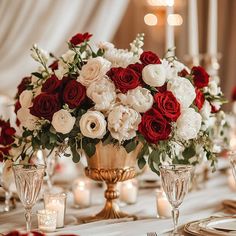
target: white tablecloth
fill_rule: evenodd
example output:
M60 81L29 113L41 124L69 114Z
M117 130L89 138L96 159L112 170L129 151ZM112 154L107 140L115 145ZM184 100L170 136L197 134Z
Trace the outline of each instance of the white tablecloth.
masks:
M138 202L135 204L122 207L123 210L131 214L135 214L142 219L135 221L128 221L127 219L102 221L85 224L78 224L77 219L83 216L87 216L98 212L102 208L103 194L102 189L96 189L93 193L92 207L85 209L74 209L72 206L72 198L69 196L68 200L66 218L66 226L62 229L58 230L55 234L74 234L84 236L96 235L97 236L116 236L120 235L124 236L129 235L141 236L142 235L146 236L147 232L156 232L161 235L162 233L171 229L172 227L172 219L157 219L156 216L155 189L140 190ZM181 225L190 221L206 217L214 214L219 211L221 201L227 199L233 199L236 197L236 193L231 191L228 186L226 176L218 174L211 178L208 182L205 189L195 192L191 192L188 194L180 208L180 218L179 222ZM0 233L5 233L10 230L23 230L25 225L24 218L24 212L19 203L16 209L8 213L4 213L0 214ZM39 201L34 208L34 212L38 209L43 208L43 203ZM33 225L36 229L36 214L33 217Z

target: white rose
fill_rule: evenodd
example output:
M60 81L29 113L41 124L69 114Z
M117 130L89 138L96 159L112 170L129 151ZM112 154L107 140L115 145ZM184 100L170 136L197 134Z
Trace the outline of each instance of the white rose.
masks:
M63 60L60 60L67 63L72 63L74 61L74 57L76 53L72 50L69 50L61 56Z
M131 139L136 136L136 132L138 128L138 126L141 121L141 117L139 113L132 109L122 105L118 105L109 113L108 118L108 128L110 132L112 137L116 139L120 142Z
M20 94L19 99L19 100L21 107L25 108L29 108L32 104L33 94L31 90L25 90Z
M209 102L205 100L205 101L201 110L200 111L201 117L202 115L203 120L208 120L210 116L211 112L211 106Z
M180 139L187 140L196 138L200 130L201 126L202 118L200 114L196 112L193 108L188 108L184 110L183 109L180 116L177 120L177 127L176 134Z
M99 80L104 77L111 67L111 63L105 59L101 57L97 57L88 60L87 64L85 64L80 72L80 76L78 77L78 81L83 85L87 87L88 86L92 83Z
M152 107L153 103L153 97L148 89L138 86L137 88L133 89L128 91L127 94L119 94L118 96L123 104L131 107L138 112L143 113L150 109Z
M176 78L172 80L167 83L167 90L171 91L177 99L180 104L182 109L188 108L193 102L196 96L195 90L194 87L189 80L181 77L176 77Z
M116 96L115 87L114 83L110 80L107 78L105 77L100 80L93 83L88 87L86 92L88 97L95 103L95 109L101 111L108 111L113 103L115 102Z
M71 115L67 110L62 109L56 112L55 112L52 118L52 125L55 129L58 132L63 134L67 134L68 133L72 130L76 120L76 118Z
M142 72L142 76L145 83L151 86L156 87L163 86L166 81L166 72L165 67L161 64L152 64L145 66Z
M21 124L21 126L26 128L32 131L36 129L37 127L37 123L39 119L35 116L34 116L31 114L29 109L27 108L20 108L17 113L17 117Z
M218 94L219 92L217 84L215 81L210 81L208 85L208 90L210 94L214 96Z
M79 123L81 131L82 134L87 137L92 138L97 138L101 139L106 133L106 121L104 116L101 112L97 111L87 111L81 118Z

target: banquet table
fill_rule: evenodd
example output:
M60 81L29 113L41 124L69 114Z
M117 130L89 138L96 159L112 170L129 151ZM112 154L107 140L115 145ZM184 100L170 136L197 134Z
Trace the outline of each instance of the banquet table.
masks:
M172 219L157 219L156 214L155 189L140 189L137 204L122 206L122 210L132 214L136 214L140 218L136 221L132 221L128 219L110 220L99 221L85 224L80 223L79 218L97 213L101 209L103 202L103 188L93 188L93 194L91 207L83 209L74 209L72 195L68 194L67 208L66 213L65 227L56 231L55 233L50 233L47 235L72 234L86 236L94 235L101 236L135 235L136 236L147 235L147 232L156 232L159 236L172 229ZM236 198L236 193L229 189L227 182L227 176L217 171L208 181L203 189L197 191L193 191L188 194L180 208L180 218L179 223L180 225L191 221L207 217L214 215L221 214L221 204L222 200ZM17 208L8 213L0 213L0 233L4 234L8 231L13 230L24 230L25 225L24 216L24 211L20 203L18 203ZM34 229L37 229L37 221L35 212L39 209L43 209L43 202L39 201L34 208L33 223Z

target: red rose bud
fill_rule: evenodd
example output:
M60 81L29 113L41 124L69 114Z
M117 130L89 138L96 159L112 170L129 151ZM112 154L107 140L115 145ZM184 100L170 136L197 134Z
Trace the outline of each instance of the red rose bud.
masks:
M204 95L201 91L201 89L200 91L197 87L195 90L196 94L196 97L194 102L197 107L198 107L199 111L201 110L205 101L205 99Z
M19 85L18 84L17 90L18 88L17 96L19 96L25 89L26 91L27 86L31 83L31 77L25 77L25 79L24 77Z
M122 93L126 93L127 91L135 88L142 84L141 83L139 79L140 75L137 72L130 68L123 68L119 67L117 68L112 68L109 70L107 74L109 78L113 81L117 89L119 89Z
M43 83L42 88L42 92L53 93L57 92L60 86L61 82L56 76L57 75L51 75L51 77L49 78Z
M164 93L163 92L167 91L167 83L165 83L165 84L159 87L157 87L155 88L159 91L158 92Z
M86 33L83 34L79 33L75 35L70 39L70 43L74 45L75 46L80 44L84 42L89 40L91 38L92 34L90 34L86 32Z
M50 66L49 64L49 68L53 69L51 70L54 71L58 69L58 60L55 60Z
M232 92L232 101L236 101L236 88L235 86Z
M72 109L77 107L85 100L86 96L86 88L80 83L75 80L70 80L66 85L64 90L63 93L63 99L64 103L68 104L69 108Z
M209 76L208 74L203 67L199 66L196 66L192 68L191 73L193 76L194 85L198 88L202 88L207 86L209 82Z
M148 111L142 116L142 120L138 128L139 132L143 135L148 142L156 144L158 141L162 140L166 140L168 139L171 132L171 126L167 121L157 110L152 108Z
M33 101L33 105L30 109L30 113L35 116L40 118L44 118L50 121L52 120L52 117L54 113L61 109L61 104L59 100L58 94L54 94L40 93Z
M178 76L182 77L186 77L188 74L189 76L189 74L186 69L184 69L178 73Z
M154 97L154 101L157 103L153 106L169 121L176 121L180 115L180 105L176 98L175 97L170 91L165 91L167 92L160 93L156 93Z
M158 56L154 53L150 51L145 51L141 54L140 59L140 60L144 65L153 64L161 64L161 62Z

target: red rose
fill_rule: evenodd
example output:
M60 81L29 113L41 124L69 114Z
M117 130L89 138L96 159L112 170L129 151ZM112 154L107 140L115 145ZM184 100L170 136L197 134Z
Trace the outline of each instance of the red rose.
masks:
M61 105L59 99L58 94L54 94L40 93L33 101L33 105L30 109L30 113L35 116L41 118L43 117L44 118L50 121L52 120L52 117L54 113L61 109Z
M51 77L46 80L42 85L42 92L53 93L57 92L58 88L59 89L61 82L56 76L57 75L51 75Z
M155 88L159 91L158 92L162 93L166 91L167 91L167 83L165 83L165 84L159 87L157 87Z
M186 69L184 69L178 73L178 76L182 77L186 77L188 74L189 76L189 74Z
M55 60L50 66L49 64L49 68L53 69L51 70L54 71L58 69L58 60Z
M18 88L17 96L19 96L25 89L26 91L27 86L31 83L31 77L25 77L25 79L24 77L19 85L18 84L17 90Z
M154 97L154 101L157 103L153 106L169 121L176 121L180 115L180 105L175 96L169 91L165 91L167 92L160 93L156 93Z
M120 67L116 68L112 68L109 70L107 74L109 77L114 83L117 89L118 88L122 93L126 93L129 90L133 89L140 85L141 85L141 83L139 79L140 75L137 72L130 68L123 68Z
M17 112L21 107L19 100L17 100L14 106L14 111L16 115L17 113Z
M158 56L154 53L150 51L145 51L141 54L140 59L140 60L144 65L153 64L161 64L161 62Z
M11 145L14 141L13 135L15 134L16 130L10 126L10 122L8 121L6 122L2 120L0 120L0 145L6 146Z
M148 111L142 116L142 120L138 128L139 132L143 135L148 142L156 144L159 140L164 140L168 139L171 132L171 126L167 121L157 110L153 108Z
M232 92L232 100L235 101L236 101L236 87L235 87Z
M68 104L70 109L72 109L78 107L84 100L86 96L86 88L80 83L75 80L70 80L66 85L64 90L63 93L63 101L67 104Z
M205 99L204 95L200 90L196 88L195 90L196 94L196 97L194 102L197 107L198 107L199 111L201 110L205 101Z
M142 73L142 71L144 67L144 65L140 63L137 63L133 64L128 65L127 69L128 68L133 69L133 70L141 75Z
M203 67L199 66L196 66L192 68L191 73L193 76L194 85L198 88L202 88L207 86L209 82L209 76L208 74Z
M74 45L75 46L84 42L85 41L87 41L91 38L92 34L90 34L86 32L86 33L83 34L79 33L75 35L70 39L70 43Z

